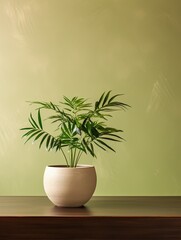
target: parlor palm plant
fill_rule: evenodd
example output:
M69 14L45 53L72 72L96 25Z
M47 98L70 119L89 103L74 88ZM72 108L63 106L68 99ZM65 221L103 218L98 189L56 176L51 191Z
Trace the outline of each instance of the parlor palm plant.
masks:
M129 105L116 99L122 94L111 95L111 91L103 93L98 100L93 104L89 103L87 99L76 97L70 99L64 96L64 101L57 104L50 102L33 101L29 103L37 105L37 115L36 119L30 112L29 122L30 126L20 129L26 132L21 136L27 138L25 143L30 140L39 142L39 148L45 145L47 150L61 151L66 162L67 167L76 167L83 153L90 154L94 157L96 157L95 151L95 147L98 147L106 151L108 149L114 151L116 151L107 143L111 141L118 142L124 140L119 134L122 130L111 127L107 125L109 118L113 116L110 114L114 111L127 109ZM42 110L49 110L51 114L48 118L51 124L56 124L55 136L44 129L44 119L42 119Z

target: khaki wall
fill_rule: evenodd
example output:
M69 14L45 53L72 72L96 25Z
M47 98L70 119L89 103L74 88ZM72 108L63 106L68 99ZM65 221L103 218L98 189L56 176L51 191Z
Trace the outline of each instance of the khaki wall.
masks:
M98 177L98 185L95 195L181 195L181 107L181 93L181 0L175 0L17 0L0 0L0 147L0 195L43 195L42 179L44 168L47 164L64 163L60 154L38 150L38 146L30 144L24 145L19 128L25 127L30 108L26 100L41 100L58 102L64 95L72 97L76 95L94 100L104 91L112 89L114 94L119 93L124 93L122 100L127 102L133 107L127 112L121 112L113 121L113 125L124 130L123 136L127 141L119 145L115 145L117 153L99 151L97 160L84 156L82 162L96 165Z

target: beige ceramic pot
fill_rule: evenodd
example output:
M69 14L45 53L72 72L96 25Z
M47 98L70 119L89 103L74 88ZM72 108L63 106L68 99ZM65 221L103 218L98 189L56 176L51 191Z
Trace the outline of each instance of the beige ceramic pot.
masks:
M90 200L95 190L96 186L96 172L94 166L86 165L80 165L75 168L69 168L65 166L57 165L47 166L44 173L44 189L47 195L51 202L53 202L56 206L63 207L79 207L83 205Z

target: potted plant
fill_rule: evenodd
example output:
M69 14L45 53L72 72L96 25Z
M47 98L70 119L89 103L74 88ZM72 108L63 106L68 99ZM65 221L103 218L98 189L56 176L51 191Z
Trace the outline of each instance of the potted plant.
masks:
M114 111L127 109L129 105L116 99L122 94L111 95L111 91L103 93L98 100L93 104L89 103L86 99L77 97L69 98L65 96L63 97L64 101L57 104L50 102L33 101L29 103L37 105L36 111L37 115L36 119L30 112L29 121L30 127L20 128L25 132L22 137L27 138L25 143L31 140L34 142L38 141L40 149L44 145L48 151L53 150L57 152L61 152L66 164L64 165L52 165L46 167L44 175L44 188L48 197L56 206L75 207L85 204L91 197L95 191L96 183L96 174L94 166L82 165L78 164L82 154L89 154L96 158L95 148L98 147L105 151L107 150L116 151L107 143L112 141L116 142L120 142L124 139L119 134L122 130L111 127L107 125L109 118L113 116L110 114ZM57 127L53 133L44 129L45 120L48 120ZM48 110L50 114L48 118L44 119L42 117L42 110Z

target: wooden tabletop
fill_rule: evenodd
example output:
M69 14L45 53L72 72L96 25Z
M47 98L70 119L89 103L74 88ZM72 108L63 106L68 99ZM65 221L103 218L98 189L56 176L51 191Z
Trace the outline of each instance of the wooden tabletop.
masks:
M0 197L0 240L23 240L28 239L32 240L36 239L43 240L64 240L68 239L81 240L140 240L181 240L181 197L93 197L84 207L76 208L66 208L56 207L45 197Z
M116 197L93 197L84 207L76 208L66 208L56 207L49 201L47 197L0 197L0 217L5 216L38 216L61 217L96 217L100 216L125 217L181 217L181 197Z

